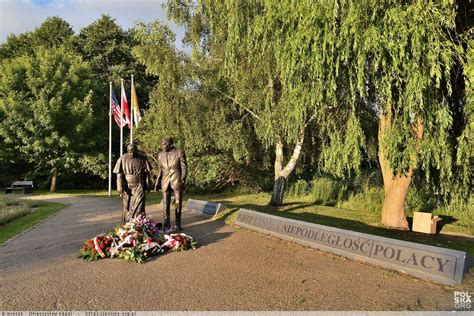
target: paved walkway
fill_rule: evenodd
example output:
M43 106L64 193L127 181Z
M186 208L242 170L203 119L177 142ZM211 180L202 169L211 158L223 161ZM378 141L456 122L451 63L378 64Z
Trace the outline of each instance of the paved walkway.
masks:
M183 218L185 232L197 239L201 246L197 250L166 254L153 258L142 265L110 259L89 263L77 257L83 240L109 229L120 221L120 202L119 198L59 197L47 199L71 204L56 215L0 247L0 310L449 310L453 308L453 292L456 288L447 287L321 252L217 221L208 220L186 211ZM148 207L147 212L157 220L161 220L161 212L158 205Z

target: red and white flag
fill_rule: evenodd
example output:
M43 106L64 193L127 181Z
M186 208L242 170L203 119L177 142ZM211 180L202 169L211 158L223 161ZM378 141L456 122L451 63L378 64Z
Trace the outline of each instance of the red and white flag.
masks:
M129 110L128 103L124 87L123 85L123 81L122 80L121 89L121 99L122 109L126 125L127 124L130 130L131 127L131 115Z

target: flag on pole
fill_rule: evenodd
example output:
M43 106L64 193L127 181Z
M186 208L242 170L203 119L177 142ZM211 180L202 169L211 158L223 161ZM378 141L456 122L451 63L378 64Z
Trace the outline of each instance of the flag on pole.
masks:
M125 124L127 124L130 130L131 126L131 117L128 105L128 103L125 91L123 84L123 80L121 86L121 96L123 107L123 112L125 119Z
M134 85L132 85L132 96L133 102L132 102L134 118L135 126L138 126L138 123L141 119L141 117L138 104L138 99L136 94L136 90Z
M112 89L111 106L114 118L115 121L119 128L120 126L122 120L122 126L124 126L126 123L123 117L121 121L120 116L120 106L117 99L115 94L113 90Z

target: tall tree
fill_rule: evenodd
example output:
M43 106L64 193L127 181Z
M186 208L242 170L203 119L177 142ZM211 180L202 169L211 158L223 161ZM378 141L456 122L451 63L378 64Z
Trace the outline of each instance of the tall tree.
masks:
M93 75L89 66L77 55L64 48L60 47L55 49L38 48L33 56L26 55L4 60L0 67L0 136L6 144L15 149L19 154L18 158L22 158L34 165L36 169L51 173L51 192L55 191L59 172L67 171L72 172L85 171L104 176L105 167L102 163L106 158L96 151L97 145L94 135L93 80Z
M32 44L36 47L40 46L50 48L62 46L66 46L71 44L72 36L74 35L74 31L68 22L57 16L52 16L54 17L49 17L37 28L35 30L31 35L32 39Z
M72 38L74 33L69 23L58 17L48 17L41 25L32 32L27 32L16 35L14 34L10 34L5 42L0 45L0 59L11 58L22 55L29 55L34 54L35 49L39 47L54 48L52 47L67 46L72 49Z
M199 189L217 187L238 182L249 184L247 172L254 163L254 158L259 150L255 150L256 144L252 140L253 130L249 126L247 116L239 111L238 107L233 106L230 101L215 90L216 86L224 85L218 79L216 67L220 66L203 59L196 63L188 56L176 50L174 46L174 34L166 27L156 22L148 24L140 24L134 31L139 44L134 50L134 56L147 67L148 72L159 77L159 81L150 95L150 108L145 117L142 126L138 131L139 138L146 151L153 157L158 153L160 140L164 136L171 135L177 138L186 151L190 166L192 186Z
M385 196L382 212L382 224L399 229L408 229L404 207L405 200L416 169L422 169L428 182L432 176L432 171L437 169L441 180L441 191L455 190L450 186L453 176L452 145L449 135L453 127L453 115L449 107L449 98L452 92L450 76L451 72L457 61L463 61L463 50L459 42L452 39L449 35L456 36L455 27L455 6L453 1L422 1L402 3L391 1L378 2L375 6L370 1L357 4L349 2L343 7L340 14L351 18L347 21L361 21L357 24L341 28L341 32L353 46L350 58L351 64L362 64L350 71L356 75L358 86L353 91L362 97L367 95L364 83L368 81L376 88L369 104L374 104L379 114L379 161L383 177Z
M101 17L81 30L75 41L77 50L90 65L98 80L99 88L98 94L104 97L108 94L108 87L109 81L113 81L115 86L120 85L120 78L128 79L132 73L136 79L137 91L139 100L146 100L151 87L156 78L146 75L144 67L136 62L135 58L132 55L132 50L136 43L134 40L133 31L126 31L121 28L112 17L103 14ZM143 101L141 105L146 105Z
M215 89L252 118L252 122L258 138L267 148L273 147L274 155L274 185L270 205L280 206L283 201L285 183L293 171L301 155L305 137L308 132L308 126L318 118L318 109L327 105L325 75L330 70L321 59L312 58L318 46L306 43L302 46L297 46L297 40L315 38L322 31L316 22L321 13L315 10L311 1L302 1L295 5L290 2L257 1L253 2L225 1L208 1L195 8L190 1L187 8L195 17L186 27L191 30L201 30L202 37L190 36L190 40L198 47L203 46L204 53L214 60L221 60L222 70L221 74L229 83L226 92L215 86ZM185 19L187 15L182 2L170 1L169 8L179 18ZM360 161L360 151L343 151L346 161ZM288 59L296 50L300 50L300 58ZM361 143L363 138L355 138L355 143ZM351 127L361 130L354 121Z

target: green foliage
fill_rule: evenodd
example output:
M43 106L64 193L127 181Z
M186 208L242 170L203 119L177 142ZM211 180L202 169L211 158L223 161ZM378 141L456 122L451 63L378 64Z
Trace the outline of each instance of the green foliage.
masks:
M14 149L19 158L29 162L38 170L49 172L53 170L66 170L74 172L85 171L94 172L99 175L105 176L105 166L97 167L101 161L105 161L104 155L96 152L97 146L94 129L96 125L92 90L94 86L93 75L88 64L82 61L81 57L61 47L52 49L38 48L33 56L21 56L4 60L0 67L0 136L7 146Z
M120 86L120 78L128 78L133 74L135 78L135 84L141 109L146 108L146 102L142 101L148 99L148 94L155 78L146 75L144 67L138 64L136 59L132 56L132 50L135 45L133 30L124 31L116 22L114 19L107 15L102 15L101 17L81 30L79 34L74 38L75 49L91 66L93 72L98 80L99 89L97 93L104 98L108 98L108 90L109 81L112 81L116 88Z
M462 198L453 198L450 203L444 206L438 208L434 213L441 216L446 215L451 216L456 219L455 225L458 225L466 227L470 230L471 234L474 234L474 197L471 195L468 199Z
M474 165L474 89L474 39L473 39L474 30L470 29L470 39L467 44L467 61L466 66L464 69L466 81L465 92L465 105L463 113L465 118L465 124L461 134L457 139L457 149L455 159L455 164L458 169L458 176L453 180L454 185L451 187L458 188L460 194L454 197L454 200L458 200L463 196L465 201L467 196L466 192L470 193L469 195L472 200L472 184ZM451 192L455 195L456 195L456 192Z
M357 210L366 212L371 213L380 214L382 208L384 193L382 188L370 187L372 188L367 188L361 192L354 192L350 194L347 200L342 200L337 203L337 207L343 208L351 210Z
M140 263L144 263L147 257L146 254L140 246L137 246L132 248L128 248L120 252L118 258L128 261Z
M329 205L334 205L339 198L343 196L345 191L348 188L340 182L326 177L316 177L312 182L311 196L313 200L316 204Z
M5 42L0 45L0 59L12 58L24 55L31 55L35 53L36 48L40 47L49 49L57 47L65 46L72 50L73 45L72 41L72 37L74 33L69 23L58 17L49 17L37 28L32 32L27 32L16 35L10 34Z
M293 197L302 197L308 195L311 191L311 184L304 180L300 179L299 178L296 182L290 185L287 191L287 195Z
M395 174L403 174L411 168L422 167L427 181L432 181L432 173L441 178L440 195L453 190L453 162L452 153L455 147L450 140L450 130L454 123L448 104L448 98L451 93L450 77L454 64L463 58L463 49L455 31L455 12L453 2L420 1L407 3L392 1L298 1L262 1L253 2L227 1L211 1L197 10L205 13L210 25L209 45L211 52L220 51L215 56L224 57L224 74L232 84L232 93L238 101L259 117L254 124L257 136L267 145L271 145L276 130L281 131L288 143L294 142L301 127L314 115L321 143L320 168L339 177L349 177L352 170L359 172L363 149L369 154L368 144L374 144L375 133L367 132L378 115L387 115L390 121L379 145ZM417 137L417 129L423 128L421 143ZM461 174L465 184L467 172Z
M254 185L259 181L249 181L250 166L259 158L258 145L254 140L252 127L249 123L248 117L242 115L232 103L214 90L216 86L225 84L218 79L216 65L209 61L203 60L199 64L192 62L190 58L174 49L174 35L169 28L157 22L148 24L138 24L133 32L138 45L134 48L133 52L138 61L146 66L147 72L161 78L150 94L150 106L136 133L142 147L153 160L160 150L159 145L162 138L169 135L174 137L178 146L185 149L189 166L189 184L192 189L216 189L228 184L249 183Z
M422 184L417 185L413 184L410 189L406 198L405 203L405 209L408 216L412 215L414 211L430 211L437 207L437 202L433 194L427 187Z
M71 42L74 32L72 28L69 23L59 17L55 16L53 17L49 17L31 34L32 44L33 47L38 47L51 48L63 46L67 46L71 49Z

